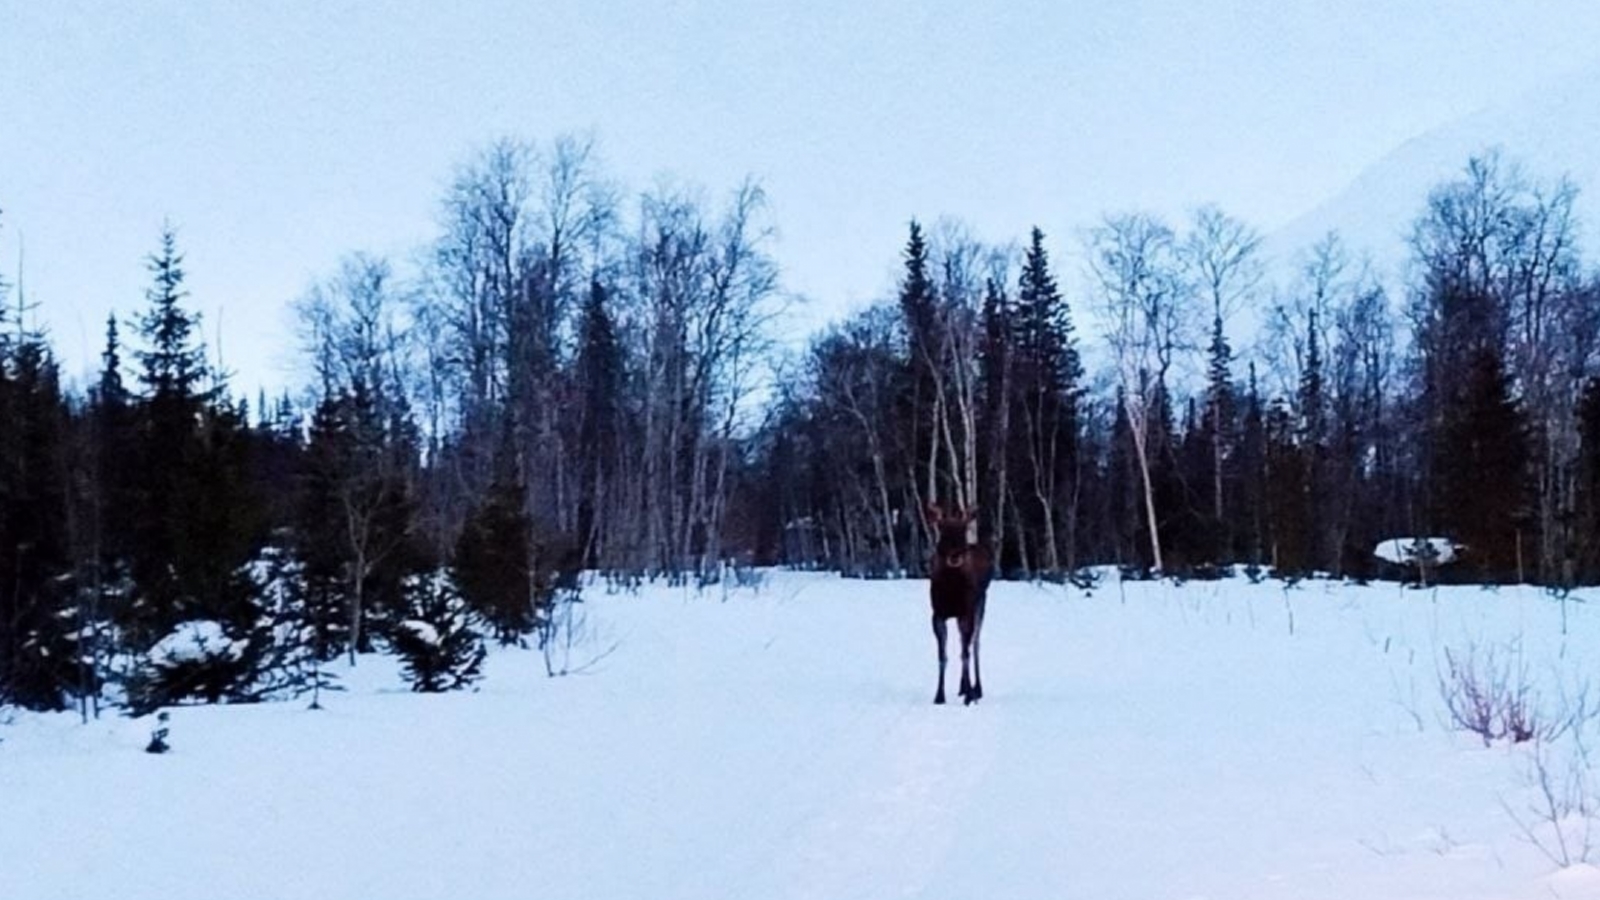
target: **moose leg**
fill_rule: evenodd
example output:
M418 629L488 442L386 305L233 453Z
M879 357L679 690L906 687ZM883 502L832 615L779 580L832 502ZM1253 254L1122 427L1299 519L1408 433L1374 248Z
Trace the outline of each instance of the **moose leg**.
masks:
M935 614L932 619L933 632L937 642L938 664L938 685L936 694L933 702L937 704L944 704L946 700L944 684L947 659L946 647L947 639L947 624L943 618Z
M962 665L959 690L965 704L973 702L971 682L969 678L969 668L974 630L974 618L970 615L962 615L958 620L961 644L961 661Z
M968 694L968 703L975 702L983 697L980 657L981 633L983 629L984 619L984 601L980 599L975 617L972 638L973 684Z
M966 702L970 704L980 700L983 695L981 678L980 651L982 624L981 618L976 624L972 637L971 646L973 681L972 685L966 696Z

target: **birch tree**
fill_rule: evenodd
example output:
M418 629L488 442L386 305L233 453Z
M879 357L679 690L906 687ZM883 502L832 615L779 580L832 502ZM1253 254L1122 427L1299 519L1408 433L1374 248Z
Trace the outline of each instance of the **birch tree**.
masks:
M1169 374L1180 352L1190 345L1192 309L1178 270L1174 233L1152 215L1128 214L1108 217L1088 235L1089 271L1098 290L1099 306L1131 436L1140 477L1149 543L1154 569L1165 569L1152 471L1154 455L1164 449L1152 446L1153 432L1163 432Z

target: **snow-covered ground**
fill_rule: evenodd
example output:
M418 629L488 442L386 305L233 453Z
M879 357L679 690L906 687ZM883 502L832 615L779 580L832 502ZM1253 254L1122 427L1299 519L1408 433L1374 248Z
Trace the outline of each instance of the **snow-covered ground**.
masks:
M1574 597L1564 604L1533 589L1406 591L1394 586L1106 583L1091 594L1066 587L995 584L989 605L982 705L932 707L934 655L922 582L852 582L825 575L774 573L761 591L701 595L661 586L633 596L592 596L591 621L614 652L588 673L549 680L536 652L496 651L479 692L429 696L404 693L391 661L365 658L319 713L298 704L173 709L169 755L142 753L153 721L21 715L0 731L0 898L580 898L1340 898L1600 898L1600 869L1556 866L1510 817L1530 803L1529 747L1484 743L1444 726L1437 682L1446 657L1495 650L1544 688L1539 703L1553 709L1560 684L1570 696L1600 657L1600 611Z

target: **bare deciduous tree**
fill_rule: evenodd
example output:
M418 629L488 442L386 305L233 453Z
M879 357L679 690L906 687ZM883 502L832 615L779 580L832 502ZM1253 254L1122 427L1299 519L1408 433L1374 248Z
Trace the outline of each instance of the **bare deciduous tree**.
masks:
M1101 226L1091 231L1088 240L1089 270L1099 290L1099 307L1123 399L1123 411L1129 424L1142 484L1146 522L1153 564L1158 571L1164 568L1152 473L1153 455L1161 449L1151 446L1152 416L1160 416L1169 386L1168 377L1179 353L1191 345L1193 306L1179 272L1174 235L1170 228L1150 215L1130 214L1106 218Z

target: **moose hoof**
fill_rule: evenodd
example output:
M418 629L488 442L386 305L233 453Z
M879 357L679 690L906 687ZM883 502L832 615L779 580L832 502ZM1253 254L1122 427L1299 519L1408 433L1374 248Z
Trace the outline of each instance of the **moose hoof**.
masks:
M934 705L943 705L947 702L943 693L936 695L933 701Z

